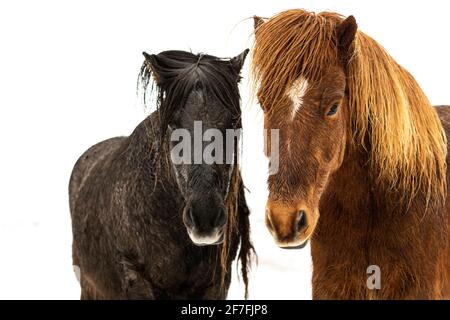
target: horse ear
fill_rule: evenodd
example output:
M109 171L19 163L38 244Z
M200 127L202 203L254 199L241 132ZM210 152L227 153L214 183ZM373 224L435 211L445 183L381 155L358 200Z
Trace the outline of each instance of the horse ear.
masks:
M346 60L350 55L350 48L352 43L355 38L358 27L355 18L352 16L348 16L342 23L338 25L336 31L338 47L340 56Z
M254 21L254 28L255 30L261 26L264 22L263 18L262 18L258 16L254 15L253 17Z
M153 54L149 55L148 53L144 52L143 53L143 54L145 58L145 62L147 66L151 69L153 77L156 83L159 84L159 75L157 70L158 68L158 62L156 58L156 55Z
M249 49L245 49L242 53L235 57L230 60L233 70L238 74L239 74L243 66L247 55L249 51Z

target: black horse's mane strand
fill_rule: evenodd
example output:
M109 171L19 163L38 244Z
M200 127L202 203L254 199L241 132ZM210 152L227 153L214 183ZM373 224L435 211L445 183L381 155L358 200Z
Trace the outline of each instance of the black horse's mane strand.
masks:
M240 98L238 84L240 78L238 73L233 68L231 61L206 54L193 54L189 52L172 50L162 52L157 55L148 55L144 53L146 59L141 68L138 79L138 90L142 90L142 94L146 107L148 98L156 91L156 105L159 117L159 128L158 132L160 144L159 156L169 153L164 148L164 143L168 125L177 110L184 107L192 90L203 90L207 96L212 96L226 109L232 113L235 128L241 128ZM239 197L243 187L238 166L234 166L233 173L227 200L228 217L227 228L218 263L222 265L221 284L223 290L224 280L227 276L227 267L229 260L230 241L235 237L239 238L240 246L238 258L241 263L242 278L245 285L245 297L248 297L248 272L254 250L249 237L250 228L248 218L249 211L240 213L247 216L237 217L241 204L246 200Z
M240 100L237 77L232 68L230 60L217 57L205 54L195 54L184 51L172 50L162 52L157 55L146 55L147 59L153 59L152 66L158 66L158 70L152 70L152 67L146 59L142 65L138 81L138 89L142 89L145 106L149 97L155 90L157 95L156 107L159 111L160 125L160 136L164 137L168 125L176 110L184 107L189 95L193 89L203 90L208 94L213 96L218 101L236 117L236 121L240 121Z

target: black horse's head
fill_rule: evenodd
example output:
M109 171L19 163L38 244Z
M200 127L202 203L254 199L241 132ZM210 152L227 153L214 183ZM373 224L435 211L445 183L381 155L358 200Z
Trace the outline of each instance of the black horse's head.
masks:
M160 123L160 134L163 141L168 142L171 163L179 189L185 201L183 220L192 241L198 245L220 244L223 240L225 227L228 220L227 200L233 178L236 172L235 164L237 157L238 138L241 128L240 98L238 89L239 75L248 51L247 50L232 59L223 59L204 54L194 54L182 51L166 51L156 55L143 54L146 59L141 72L146 80L151 73L155 81L158 94L158 108Z

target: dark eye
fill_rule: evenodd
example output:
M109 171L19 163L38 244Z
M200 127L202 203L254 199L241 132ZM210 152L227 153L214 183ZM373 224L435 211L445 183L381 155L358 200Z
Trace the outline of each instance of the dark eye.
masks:
M336 114L336 113L338 110L338 104L334 104L329 110L327 114L327 116L331 116L335 114Z

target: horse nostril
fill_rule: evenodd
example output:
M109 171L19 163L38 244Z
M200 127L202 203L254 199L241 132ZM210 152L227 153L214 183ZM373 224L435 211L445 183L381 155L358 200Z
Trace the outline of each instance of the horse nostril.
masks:
M297 231L300 232L306 227L307 223L306 212L304 210L300 210L298 214Z
M193 211L191 207L187 207L189 208L186 208L186 216L188 220L191 225L195 225L195 221Z
M221 227L225 225L226 221L226 214L224 210L222 209L220 209L215 220L214 225L216 227Z

